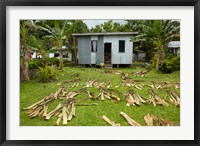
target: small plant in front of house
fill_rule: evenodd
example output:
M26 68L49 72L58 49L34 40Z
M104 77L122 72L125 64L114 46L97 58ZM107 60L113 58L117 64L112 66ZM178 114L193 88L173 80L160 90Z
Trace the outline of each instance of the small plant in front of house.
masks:
M39 81L42 82L51 82L58 79L58 76L60 72L59 71L56 67L55 65L50 66L46 65L43 67L39 67L40 71L39 72Z

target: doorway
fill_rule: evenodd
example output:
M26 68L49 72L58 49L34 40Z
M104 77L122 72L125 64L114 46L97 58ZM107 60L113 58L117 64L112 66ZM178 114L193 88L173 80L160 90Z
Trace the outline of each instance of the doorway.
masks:
M111 64L111 51L112 43L104 43L104 63L107 64Z

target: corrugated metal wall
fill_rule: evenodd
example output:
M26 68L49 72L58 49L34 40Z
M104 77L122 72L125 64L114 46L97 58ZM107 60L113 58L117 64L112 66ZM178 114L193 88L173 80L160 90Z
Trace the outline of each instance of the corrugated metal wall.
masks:
M99 63L103 63L104 61L104 47L103 36L98 36L97 49L96 58L96 62Z
M132 64L133 56L133 44L130 40L130 37L132 36L100 36L96 37L86 36L79 36L78 39L78 54L79 64L94 64L104 63L104 43L108 42L111 43L112 43L112 52L111 50L112 56L111 60L112 59L111 63L114 64ZM94 59L91 63L91 55L92 57L91 50L91 39L93 40L97 40L97 51L95 55L96 61L95 63ZM125 40L125 52L121 53L120 51L119 53L119 40ZM94 55L93 56L94 58Z
M112 51L111 50L112 56L111 56L112 58L111 63L114 64L132 64L133 50L133 42L130 41L131 36L104 36L104 43L112 43L111 49ZM125 52L119 52L119 40L125 40Z
M91 37L89 36L85 36L81 37L82 36L78 37L78 54L79 64L91 64Z

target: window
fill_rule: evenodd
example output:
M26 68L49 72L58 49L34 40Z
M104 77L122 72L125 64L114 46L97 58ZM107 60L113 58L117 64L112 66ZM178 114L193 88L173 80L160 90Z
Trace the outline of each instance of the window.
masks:
M91 43L91 52L97 52L97 40L92 40Z
M125 52L125 40L119 40L119 52Z

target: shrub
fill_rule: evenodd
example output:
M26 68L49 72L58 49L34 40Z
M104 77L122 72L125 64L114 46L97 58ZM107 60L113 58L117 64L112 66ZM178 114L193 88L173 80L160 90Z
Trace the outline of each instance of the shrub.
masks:
M166 73L171 73L177 70L180 70L180 56L174 56L176 57L171 57L166 59L162 61L159 68L161 72Z
M43 67L43 60L41 59L36 58L29 60L28 64L29 62L29 69L32 70L30 69L35 69L39 67Z
M42 82L51 82L58 79L58 76L59 72L55 65L51 66L46 65L43 67L39 67L40 71L39 72L39 81Z
M29 68L30 70L34 69L38 69L40 67L44 67L44 64L46 64L50 66L53 65L59 66L59 62L60 60L59 59L54 57L55 58L49 58L45 59L41 58L43 59L36 58L32 58L34 59L29 60Z
M54 58L48 58L47 61L47 65L51 66L52 65L60 66L59 65L60 60L58 58L52 57Z

